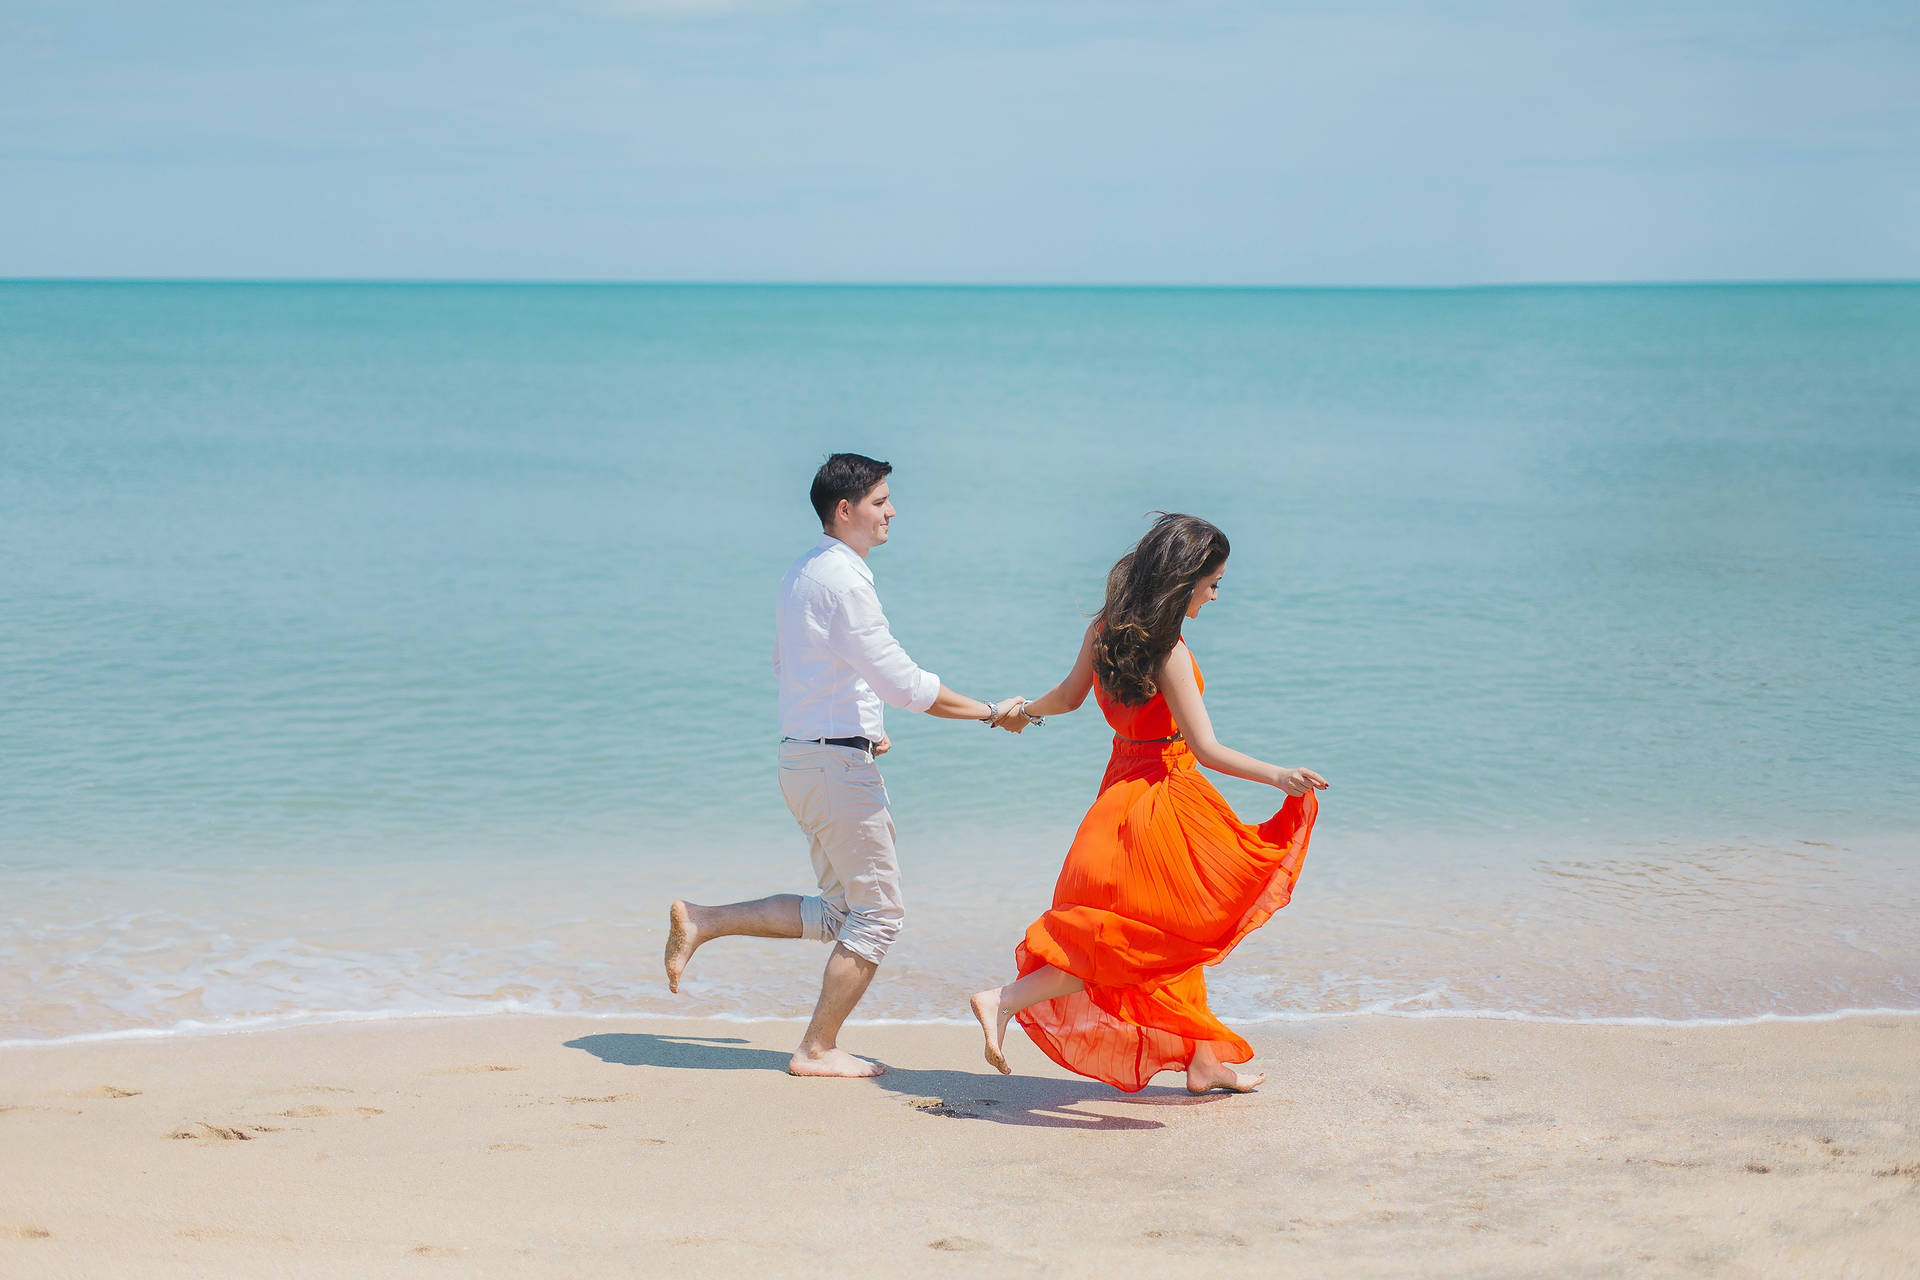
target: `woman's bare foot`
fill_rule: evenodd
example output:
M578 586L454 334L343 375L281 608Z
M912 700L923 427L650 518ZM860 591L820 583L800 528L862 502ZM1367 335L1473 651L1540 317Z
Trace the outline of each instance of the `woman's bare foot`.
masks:
M861 1078L877 1076L887 1071L883 1064L857 1057L837 1048L809 1052L805 1048L793 1055L788 1066L788 1073L795 1076L818 1077Z
M690 958L704 940L693 922L691 906L683 901L675 901L670 908L669 936L666 943L664 959L668 986L671 992L677 993L679 981Z
M1005 1031L1011 1016L1001 1010L999 988L978 993L971 997L970 1006L982 1029L985 1042L985 1059L1002 1074L1011 1074L1011 1069L1005 1057L1003 1045Z
M1215 1090L1223 1090L1236 1093L1253 1092L1266 1078L1265 1072L1243 1075L1229 1066L1218 1063L1204 1064L1196 1062L1188 1067L1187 1088L1190 1094L1202 1095Z

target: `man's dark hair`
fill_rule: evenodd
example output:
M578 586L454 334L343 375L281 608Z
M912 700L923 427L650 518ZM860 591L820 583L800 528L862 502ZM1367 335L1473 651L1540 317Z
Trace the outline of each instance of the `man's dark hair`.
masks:
M892 468L889 463L852 453L836 453L828 457L815 474L810 491L810 501L820 519L823 529L829 528L839 502L844 499L857 504L889 474Z

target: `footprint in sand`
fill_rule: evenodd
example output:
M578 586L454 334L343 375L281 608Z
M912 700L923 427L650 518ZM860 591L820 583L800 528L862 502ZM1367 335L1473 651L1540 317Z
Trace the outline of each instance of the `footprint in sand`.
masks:
M533 1149L530 1144L515 1142L503 1142L488 1145L488 1151L520 1151Z
M333 1110L329 1107L313 1104L300 1105L275 1114L287 1118L317 1118L330 1116L334 1114Z
M102 1085L79 1096L93 1098L116 1099L140 1096L141 1091L125 1089L110 1085Z
M35 1226L8 1226L0 1228L0 1237L26 1240L31 1239L47 1239L51 1237L51 1232L43 1228Z
M515 1065L485 1064L468 1064L439 1070L427 1073L435 1075L455 1075L478 1074L519 1071L522 1067Z
M963 1236L948 1236L929 1242L928 1247L937 1251L960 1252L983 1251L988 1250L992 1247L987 1243Z
M413 1256L432 1257L455 1257L460 1256L460 1250L448 1247L422 1244L409 1250L409 1254Z
M278 1128L256 1124L243 1126L219 1126L204 1122L199 1122L194 1125L177 1130L167 1135L170 1139L198 1141L204 1143L253 1140L259 1134L281 1132Z
M1235 1233L1204 1228L1184 1228L1171 1230L1149 1229L1142 1233L1149 1240L1185 1246L1198 1245L1208 1245L1232 1247L1246 1247L1247 1241Z

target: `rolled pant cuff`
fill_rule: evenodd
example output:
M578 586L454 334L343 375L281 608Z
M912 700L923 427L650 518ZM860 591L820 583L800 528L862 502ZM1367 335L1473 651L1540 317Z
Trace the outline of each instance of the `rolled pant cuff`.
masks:
M800 897L800 906L802 937L823 943L836 941L842 923L837 914L831 911L821 895Z
M876 965L881 963L893 940L894 930L874 930L868 922L862 922L856 917L849 917L845 925L841 928L837 942L862 959Z

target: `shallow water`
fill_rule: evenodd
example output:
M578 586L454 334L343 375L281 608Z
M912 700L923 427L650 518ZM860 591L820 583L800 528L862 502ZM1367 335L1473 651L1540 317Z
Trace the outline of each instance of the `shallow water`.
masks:
M687 998L669 1003L653 978L664 901L806 888L805 855L772 783L771 585L809 539L805 478L831 447L889 457L901 518L874 562L894 629L922 663L971 693L1039 692L1064 670L1107 566L1158 508L1191 509L1221 523L1236 545L1221 601L1189 630L1225 740L1333 779L1296 902L1211 976L1220 1012L1238 1020L1374 1008L1691 1019L1916 1007L1920 682L1911 639L1920 620L1920 288L1891 287L1312 292L4 284L0 302L0 1040L281 1017L513 1007L761 1016L805 1007L822 955L764 943L705 953ZM1090 710L1017 738L896 713L887 771L907 859L910 933L862 1012L875 1017L947 1016L955 993L992 980L1038 909L1105 756L1105 730ZM1251 818L1279 797L1228 779L1221 788Z
M545 858L480 864L456 875L433 863L339 873L308 868L127 872L108 877L59 872L12 876L0 977L1 1041L165 1028L201 1030L357 1015L400 1016L511 1011L738 1017L800 1016L810 1007L826 952L819 944L727 939L697 954L682 995L668 995L659 976L665 900L690 885L714 900L804 887L803 873L770 849L763 865L723 872L668 868L636 858ZM1294 903L1208 975L1216 1012L1235 1023L1368 1012L1690 1022L1868 1009L1920 1011L1920 921L1910 897L1887 900L1886 887L1909 877L1910 857L1882 849L1747 844L1709 849L1639 848L1540 862L1517 875L1430 870L1399 875L1385 894L1371 858L1313 857ZM909 867L912 922L860 1012L866 1020L964 1019L966 993L1011 977L1011 942L1049 890L1044 876L1017 873L997 884L963 876L960 857Z

